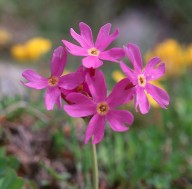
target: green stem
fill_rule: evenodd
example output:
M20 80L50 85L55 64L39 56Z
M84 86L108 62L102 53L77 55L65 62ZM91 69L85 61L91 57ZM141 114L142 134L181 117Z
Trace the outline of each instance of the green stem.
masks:
M97 158L96 145L91 143L92 160L92 164L93 178L93 189L99 189L99 185L98 172L98 167ZM92 139L93 141L93 138Z

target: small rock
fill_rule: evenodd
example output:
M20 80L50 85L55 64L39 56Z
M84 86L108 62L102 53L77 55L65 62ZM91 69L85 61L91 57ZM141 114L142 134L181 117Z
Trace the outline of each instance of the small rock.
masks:
M22 85L20 81L21 81L22 77L23 68L22 68L17 65L12 64L7 62L0 62L0 100L5 96L9 96L22 95L22 97L25 93L25 89L23 85Z

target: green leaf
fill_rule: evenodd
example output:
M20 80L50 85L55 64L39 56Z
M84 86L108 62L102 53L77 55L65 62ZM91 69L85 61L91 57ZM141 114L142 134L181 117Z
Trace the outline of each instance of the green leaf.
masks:
M14 171L10 169L10 170L6 172L6 175L2 178L1 178L0 182L1 186L0 184L1 187L0 188L3 189L20 189L22 188L24 184L24 180L16 175L15 171Z

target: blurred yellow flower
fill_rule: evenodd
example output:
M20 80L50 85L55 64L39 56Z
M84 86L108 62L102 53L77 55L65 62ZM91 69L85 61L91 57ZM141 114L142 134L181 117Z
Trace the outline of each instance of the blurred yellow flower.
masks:
M11 38L11 34L7 31L4 29L0 29L0 46L6 45L6 44L10 42Z
M26 43L18 45L13 46L11 49L11 53L13 57L19 61L35 60L39 59L42 55L46 53L50 50L52 45L50 41L50 40L44 38L38 37L37 38L33 38L26 42Z
M166 67L166 75L171 76L176 76L182 74L186 69L187 64L186 55L185 49L177 41L173 39L168 39L159 44L152 50L147 52L145 58L147 63L152 57L157 56L161 58L164 63L165 61Z
M112 72L112 77L114 81L118 82L122 79L126 77L125 76L121 71L117 70L116 70Z
M71 73L71 71L70 71L66 69L65 69L62 74L63 77L65 75Z
M126 77L125 76L121 71L117 70L116 70L112 72L112 77L114 80L114 81L118 82L122 79ZM155 108L159 108L160 107L156 101L147 93L146 94L147 96L150 104ZM158 87L163 89L163 87L159 81L157 80L153 81L150 82L150 83Z
M48 52L51 48L51 44L50 40L38 37L39 38L34 38L30 40L25 44L26 46L26 47L28 54L29 59L34 60L38 59L40 56Z
M187 63L188 61L189 65L192 65L192 44L189 44L186 49Z
M14 46L11 48L11 50L12 56L16 59L20 61L23 61L27 59L27 54L25 46L21 44L19 44Z

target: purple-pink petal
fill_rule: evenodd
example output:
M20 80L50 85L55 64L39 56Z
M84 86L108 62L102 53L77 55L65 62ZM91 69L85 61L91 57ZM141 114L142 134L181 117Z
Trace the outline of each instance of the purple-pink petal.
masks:
M66 47L69 52L73 55L78 56L87 56L88 54L88 50L73 44L65 40L62 40L62 41Z
M57 99L56 104L57 105L59 110L63 109L62 108L62 101L61 96Z
M57 103L61 102L59 99L61 94L60 89L59 91L58 87L48 87L45 95L45 103L47 110L52 110L54 108L54 104ZM60 104L59 106L61 106Z
M65 49L61 46L60 46L54 50L51 62L51 74L52 76L56 76L59 77L63 72L64 68L66 64L67 57L67 53Z
M70 32L71 36L84 48L89 49L90 47L89 42L88 44L86 40L84 40L84 39L81 35L77 34L71 27Z
M91 28L86 24L82 22L80 22L79 25L80 29L80 33L83 38L90 47L93 47L94 46L92 32Z
M71 103L70 105L64 105L64 109L70 116L75 117L85 117L91 115L93 115L96 111L96 104L93 103L93 101L84 95L80 93L71 93L66 97L67 101Z
M89 89L92 95L94 101L97 102L104 101L106 97L107 93L107 89L105 80L104 75L100 70L98 71L96 71L94 76L91 77L88 73L86 76L86 81Z
M133 122L134 118L132 114L128 111L124 110L110 110L107 115L106 118L109 123L109 124L112 129L112 130L120 132L124 132L125 131L129 129L127 128L125 124L131 125Z
M114 33L110 35L111 24L109 23L106 24L100 28L98 35L96 40L95 47L101 51L103 51L108 46L118 37L119 33L120 32L116 29Z
M78 72L73 72L75 73L71 73L63 76L59 79L59 85L58 83L59 87L60 87L64 89L71 90L77 87L78 86L83 82L84 78L82 73Z
M137 45L130 43L129 43L127 47L124 47L124 49L128 56L130 60L133 65L136 72L140 74L142 71L142 58L139 47Z
M117 38L119 34L119 30L117 29L109 36L108 41L108 45L109 45Z
M37 83L33 82L30 82L26 83L22 82L25 86L31 88L39 90L46 88L48 86L48 82L35 82Z
M115 62L119 62L118 59L123 58L125 55L125 53L123 49L121 48L112 48L112 49L102 52L100 52L99 57L100 58L103 60L105 60Z
M148 81L153 80L159 79L161 77L165 74L165 65L164 63L160 63L161 61L161 59L157 57L155 57L151 59L146 66L144 72L144 76L145 74L146 78Z
M116 84L113 89L109 96L107 98L107 100L106 100L109 105L109 106L114 108L118 106L122 105L128 102L133 99L133 97L135 93L133 87L134 87L128 78L125 78L123 79Z
M155 66L161 62L161 59L158 57L154 57L151 59L150 60L147 64L145 68L147 71L150 71L150 69L155 67Z
M36 71L28 69L29 70L25 70L22 74L22 75L25 79L29 81L29 82L26 83L22 82L25 86L36 89L42 89L47 87L48 85L48 79L43 77L39 75Z
M145 114L149 112L150 106L148 99L145 93L145 89L142 87L137 87L136 92L136 103L135 101L136 110L137 112L137 106L139 106L140 112L143 114Z
M101 116L97 114L95 114L91 119L87 127L87 128L85 136L85 143L87 144L89 140L90 140L92 136L93 138L93 142L91 143L96 144L98 143L103 139L105 127L105 116Z
M102 51L108 46L108 40L111 27L111 25L112 24L108 23L106 24L100 28L95 44L95 47L98 49Z
M146 90L151 96L162 108L166 109L166 106L169 105L169 100L170 102L169 96L166 91L149 83L146 86Z
M99 67L104 63L96 56L88 56L84 58L83 57L82 63L83 61L83 66L87 68L94 68L94 69Z
M135 74L133 70L128 67L124 62L120 62L120 66L122 70L129 80L135 85L136 85L138 81L137 80L137 74Z
M23 71L22 75L25 79L29 81L34 82L37 80L42 80L42 81L47 79L45 78L40 75L35 71L30 69L26 69L28 70Z

